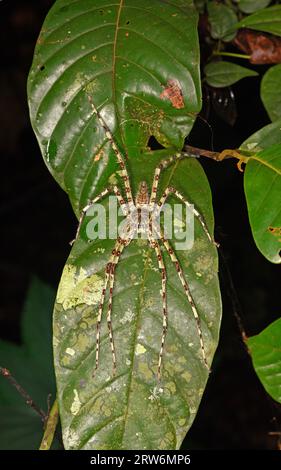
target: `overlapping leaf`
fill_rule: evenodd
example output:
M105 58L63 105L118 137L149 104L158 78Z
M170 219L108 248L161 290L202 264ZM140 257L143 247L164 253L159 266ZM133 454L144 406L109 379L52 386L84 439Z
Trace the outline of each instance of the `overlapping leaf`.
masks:
M237 4L238 2L239 9L245 13L252 13L259 10L264 8L268 6L271 1L272 0L238 0Z
M224 87L229 86L244 78L248 77L257 76L257 72L242 66L235 64L231 62L223 61L219 61L215 62L211 62L205 66L204 71L206 76L206 80L208 84L214 87Z
M208 9L208 20L210 24L211 28L211 36L215 39L222 39L226 41L232 40L235 35L235 32L227 33L236 22L237 24L237 18L236 14L234 10L223 4L212 1L207 3Z
M252 135L245 141L240 146L241 150L258 152L267 148L275 144L281 144L281 119L278 119L273 123L263 127L256 132Z
M264 75L261 84L261 98L266 109L269 115L271 120L274 121L281 117L281 98L280 94L281 74L281 64L279 64L269 68L267 72Z
M250 158L246 166L244 181L244 185L250 222L253 235L258 248L268 260L274 263L281 263L281 145L277 144L259 152L254 156Z
M244 18L238 23L236 24L236 28L248 28L260 31L266 32L280 36L281 34L281 5L274 5L257 11L254 13Z
M254 367L258 376L267 392L277 401L281 404L281 338L280 334L281 328L281 319L278 319L267 327L262 332L255 336L248 338L247 342L252 358Z
M23 344L19 346L5 341L0 341L0 365L9 369L13 376L28 393L39 407L47 413L47 403L49 394L54 398L56 393L55 380L52 361L53 357L51 344L52 330L52 311L55 295L54 291L37 279L33 279L27 294L22 319L22 336ZM34 450L38 449L43 433L43 424L39 416L28 406L15 388L1 375L0 380L0 423L0 449L7 450ZM57 439L53 447L59 448Z

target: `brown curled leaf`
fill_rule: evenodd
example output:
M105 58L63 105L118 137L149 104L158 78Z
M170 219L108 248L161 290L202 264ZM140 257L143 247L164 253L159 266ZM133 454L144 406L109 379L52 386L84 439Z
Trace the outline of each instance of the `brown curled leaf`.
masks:
M173 107L177 109L181 109L184 108L184 101L182 91L180 86L178 82L174 80L170 79L171 80L168 80L167 84L160 96L160 98L165 99L165 98L170 100Z
M260 32L253 31L246 29L240 29L237 34L232 43L238 48L244 52L250 55L250 62L253 64L274 64L281 63L281 38L268 34Z

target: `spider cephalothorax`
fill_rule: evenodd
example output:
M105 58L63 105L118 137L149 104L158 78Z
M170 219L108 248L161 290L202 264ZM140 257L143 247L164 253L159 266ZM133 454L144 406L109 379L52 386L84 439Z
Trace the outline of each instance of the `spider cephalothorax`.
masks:
M139 184L138 191L136 197L136 206L137 208L141 208L149 203L149 197L148 186L146 182L144 181L143 181Z
M202 332L200 320L196 305L176 254L158 222L160 213L168 197L172 194L193 211L200 223L209 241L214 243L202 215L185 198L176 188L167 187L157 201L158 184L161 171L177 159L183 158L188 155L179 153L161 162L155 169L151 190L145 181L140 182L135 199L133 198L129 176L122 156L109 129L92 101L91 97L88 97L93 111L104 130L106 136L110 143L119 164L125 188L125 197L122 196L123 191L116 186L108 187L90 202L82 211L77 232L78 235L84 216L90 207L108 194L113 193L116 197L121 207L125 218L122 225L122 229L115 243L110 259L106 265L104 286L102 290L97 319L96 346L96 363L95 367L97 370L99 363L100 341L100 330L103 310L107 288L109 287L109 295L107 317L107 322L113 362L113 373L116 373L116 358L111 318L115 275L115 270L124 248L130 244L132 240L140 235L146 239L155 252L162 281L162 305L163 321L161 345L158 360L157 376L160 380L161 369L164 347L168 326L167 293L167 275L161 248L166 250L177 272L185 294L190 305L196 322L202 357L205 366L209 369Z

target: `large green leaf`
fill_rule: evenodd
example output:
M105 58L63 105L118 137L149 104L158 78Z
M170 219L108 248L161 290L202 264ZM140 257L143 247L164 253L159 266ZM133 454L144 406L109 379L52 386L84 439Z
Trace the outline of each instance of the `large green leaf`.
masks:
M99 367L93 379L95 363L96 321L98 307L104 280L104 268L110 257L114 241L109 239L89 241L86 235L86 228L90 218L86 218L64 269L58 292L54 316L54 349L60 411L65 449L178 449L194 419L208 378L208 372L203 362L195 319L175 269L168 255L164 254L168 280L167 307L169 322L161 380L158 384L156 373L162 330L161 278L155 253L145 240L134 240L124 251L116 270L116 282L113 293L113 314L112 319L117 358L117 376L112 378L112 362L106 323L107 302L104 309ZM217 272L217 259L216 248L208 240L197 219L195 225L195 242L191 250L182 250L177 253L200 315L208 363L211 364L218 340L221 308ZM196 206L205 219L210 231L214 230L209 187L201 167L195 159L186 159L166 170L161 179L160 195L167 185L171 184L179 189L192 202L196 201ZM106 199L103 206L109 206ZM153 165L150 161L149 172Z
M90 105L88 97L90 96L111 129L122 152L127 155L127 164L130 170L133 183L137 183L141 171L152 154L148 152L147 144L152 134L163 146L181 149L184 139L190 130L201 105L201 91L199 73L199 50L197 38L197 16L191 0L143 0L139 2L132 0L120 0L114 4L105 0L57 0L47 16L38 39L28 83L28 90L31 121L47 166L60 185L68 192L77 216L89 199L106 185L109 177L116 169L114 154Z
M281 36L281 5L274 5L276 6L271 6L261 10L257 11L251 15L244 17L240 22L236 24L236 28L248 28L256 30L262 31Z
M224 87L229 86L244 78L259 75L255 71L230 62L224 61L217 61L215 62L210 62L205 66L204 71L206 76L206 80L208 84L214 87Z
M266 149L259 152L254 156L250 158L246 166L244 178L244 186L247 202L249 217L252 231L256 244L259 249L267 259L274 263L281 263L281 143L270 146Z
M254 367L257 374L267 392L277 401L281 404L281 337L280 333L281 329L281 319L278 319L267 327L262 332L255 336L248 338L247 342L252 358Z
M281 74L281 63L270 68L264 75L261 84L261 98L271 120L274 121L277 119L281 118L281 98L280 94Z

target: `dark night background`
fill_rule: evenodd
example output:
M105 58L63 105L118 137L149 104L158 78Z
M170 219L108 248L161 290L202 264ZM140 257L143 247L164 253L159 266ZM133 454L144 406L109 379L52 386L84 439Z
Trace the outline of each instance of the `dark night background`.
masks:
M76 221L66 195L55 182L45 166L29 121L26 91L26 82L36 40L45 16L54 1L48 0L27 1L2 0L0 4L1 65L0 80L0 150L1 164L0 187L1 246L0 267L0 338L20 342L20 314L30 280L33 274L56 288L70 248L69 243L75 233ZM216 223L216 239L220 242L224 260L220 269L224 309L221 338L210 379L198 414L184 446L209 449L276 449L278 445L277 438L268 433L281 431L281 407L267 395L254 372L240 333L234 313L233 298L234 292L229 289L230 281L225 271L226 264L231 273L240 305L238 312L247 335L254 335L280 316L280 266L273 265L266 261L256 248L251 235L243 191L243 176L237 169L234 161L228 161L219 164L211 161L202 161L212 188ZM238 147L242 141L269 121L259 97L259 79L251 78L243 80L233 87L238 111L238 119L233 127L227 124L212 111L207 120L213 129L213 150ZM188 141L191 145L212 149L212 136L209 126L199 119ZM267 68L257 65L255 69L262 74Z

